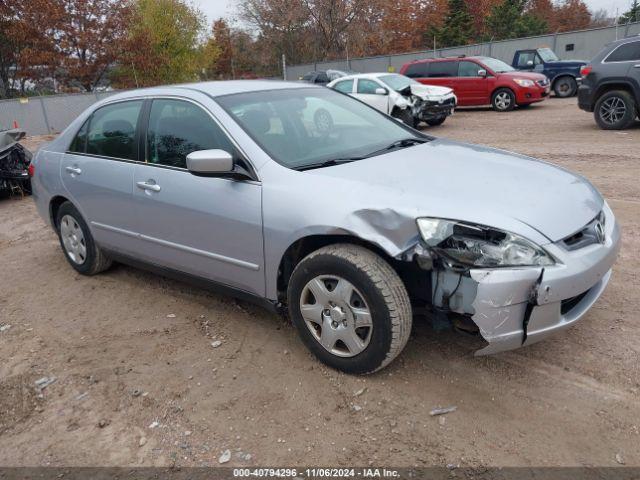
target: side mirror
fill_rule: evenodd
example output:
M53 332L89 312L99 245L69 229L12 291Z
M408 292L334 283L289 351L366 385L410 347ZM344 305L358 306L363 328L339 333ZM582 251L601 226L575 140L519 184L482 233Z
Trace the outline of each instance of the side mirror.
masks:
M377 95L387 95L388 91L384 88L378 87L380 88L376 88L375 93Z
M486 78L487 76L487 71L485 69L482 69L478 70L478 75L479 77Z
M219 174L232 172L234 167L232 155L226 151L219 149L211 149L191 152L186 158L187 169L192 173L204 175L209 174Z
M526 63L527 66L532 67L534 66L534 61L532 60L528 60Z

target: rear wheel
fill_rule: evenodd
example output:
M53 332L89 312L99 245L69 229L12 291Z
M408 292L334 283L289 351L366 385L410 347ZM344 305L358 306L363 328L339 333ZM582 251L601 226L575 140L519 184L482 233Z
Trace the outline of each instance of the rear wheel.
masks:
M577 90L577 82L573 77L569 76L563 76L556 80L553 87L555 95L560 98L565 98L574 96Z
M82 216L72 203L65 202L59 207L56 218L56 224L61 246L66 258L73 268L80 273L86 275L94 275L109 268L112 262L95 243L88 227Z
M446 116L441 116L426 120L426 123L431 126L438 126L442 124L446 120Z
M384 259L364 247L348 244L337 244L321 248L304 258L296 267L290 279L287 294L290 315L304 344L324 363L343 372L360 374L373 372L386 366L402 351L409 337L412 324L412 314L408 294L399 276Z
M596 121L600 128L608 130L618 130L630 127L636 117L637 107L633 98L628 92L621 90L616 90L605 93L597 100L594 110L594 116Z
M500 88L493 93L492 98L492 106L494 110L502 112L509 111L513 110L515 106L515 94L510 89L506 88Z

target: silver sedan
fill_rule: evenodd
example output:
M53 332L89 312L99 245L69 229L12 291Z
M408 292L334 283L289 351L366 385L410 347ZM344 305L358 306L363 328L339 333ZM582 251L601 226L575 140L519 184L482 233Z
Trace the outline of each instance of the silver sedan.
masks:
M289 314L306 346L324 363L350 373L369 373L385 367L402 351L411 333L413 308L419 307L483 338L487 345L477 353L492 353L531 344L578 321L595 302L607 285L621 240L615 217L601 195L586 179L551 164L511 153L427 136L358 101L330 89L295 83L260 81L230 81L156 88L119 93L90 107L57 138L39 151L32 165L34 196L40 213L59 235L62 249L72 268L85 275L97 274L118 260L223 290Z

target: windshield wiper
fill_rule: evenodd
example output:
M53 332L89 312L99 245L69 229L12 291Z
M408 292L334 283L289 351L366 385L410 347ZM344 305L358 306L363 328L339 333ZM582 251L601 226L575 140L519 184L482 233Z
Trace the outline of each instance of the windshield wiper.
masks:
M333 159L328 160L321 162L295 167L294 170L301 171L327 167L351 162L363 159L367 157L361 156L355 156L353 157L349 157Z
M403 148L413 146L417 144L422 144L427 142L429 140L413 137L403 139L399 140L392 143L383 149L380 150L392 150L398 148Z

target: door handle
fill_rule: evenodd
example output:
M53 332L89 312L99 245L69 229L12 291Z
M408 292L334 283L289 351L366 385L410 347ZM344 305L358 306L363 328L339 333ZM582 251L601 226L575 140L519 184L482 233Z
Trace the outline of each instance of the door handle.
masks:
M159 192L162 188L160 186L154 183L150 183L142 181L136 183L138 187L144 190L147 190L155 192Z
M71 174L75 175L79 175L83 172L82 171L81 169L77 167L76 167L69 166L65 167L65 170Z

